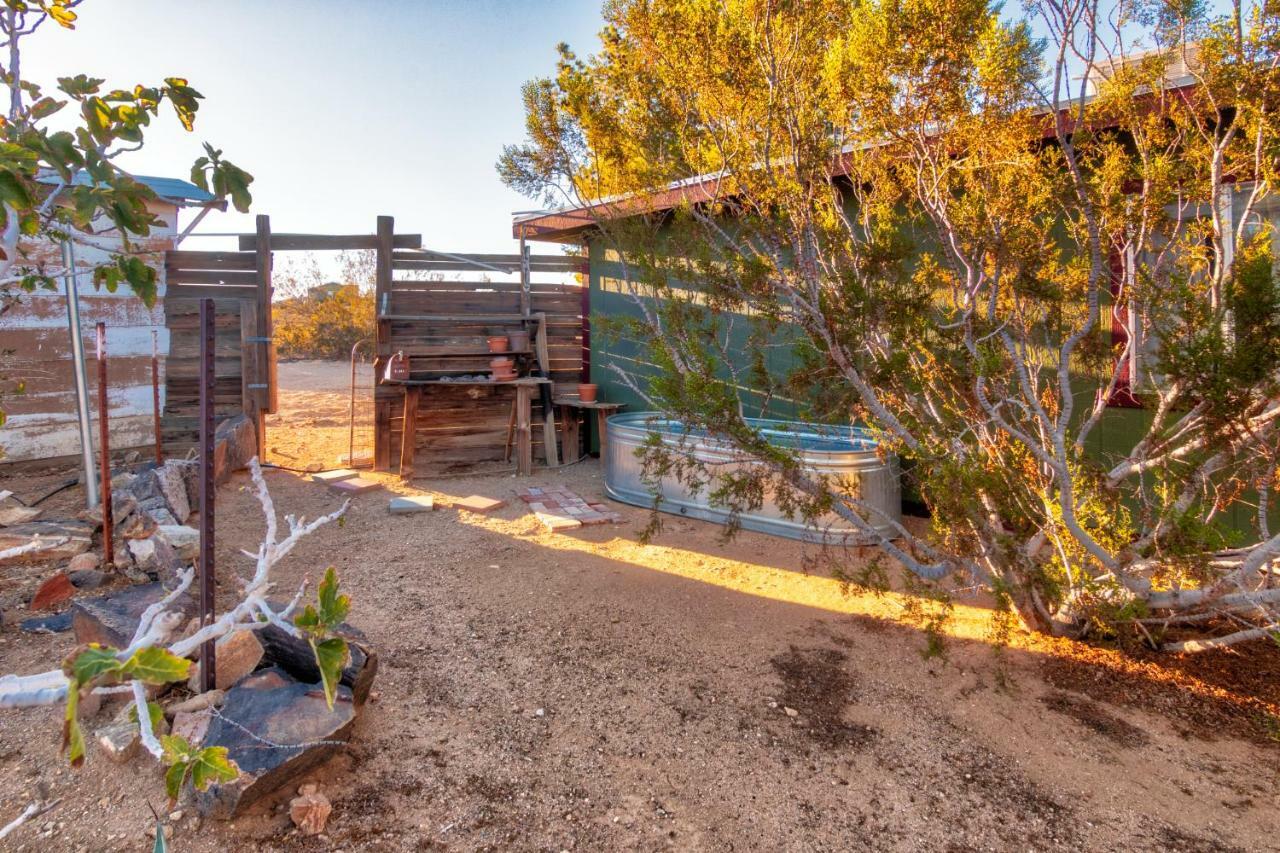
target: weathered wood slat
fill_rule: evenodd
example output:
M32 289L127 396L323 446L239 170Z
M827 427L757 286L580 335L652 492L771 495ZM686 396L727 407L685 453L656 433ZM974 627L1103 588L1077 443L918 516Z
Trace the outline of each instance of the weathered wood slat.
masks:
M378 248L378 234L331 235L288 233L277 232L270 235L270 251L296 250L313 251L373 250ZM396 234L393 238L393 247L401 249L416 249L421 247L422 239L420 234ZM238 238L241 251L253 251L257 246L257 234L242 234Z
M242 270L255 270L256 252L176 251L165 252L165 264L167 270L208 270L219 269Z

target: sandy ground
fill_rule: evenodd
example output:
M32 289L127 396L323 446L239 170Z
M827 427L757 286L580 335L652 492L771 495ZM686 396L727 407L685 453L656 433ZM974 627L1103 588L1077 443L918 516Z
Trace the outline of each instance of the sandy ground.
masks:
M326 836L300 838L273 802L230 824L172 819L174 850L1081 850L1278 850L1280 652L1177 660L1015 635L1003 652L992 646L989 612L963 602L947 626L946 657L925 659L921 630L901 618L906 597L849 590L821 570L805 571L807 552L798 543L747 533L723 545L716 526L674 518L649 545L636 539L648 513L619 505L627 523L553 535L542 530L512 495L517 486L566 484L588 499L603 497L601 471L594 461L521 480L502 472L404 485L378 474L387 490L356 498L345 522L304 541L280 568L285 589L333 564L354 600L352 618L383 654L377 690L347 751L315 774L335 806ZM152 807L165 814L159 769L142 759L118 768L93 751L84 770L73 772L57 759L58 711L37 708L0 715L0 824L19 812L38 782L63 799L61 807L13 836L11 849L140 850L147 846ZM267 435L272 457L284 465L327 460L346 449L346 366L281 365L281 412ZM27 636L14 628L24 600L45 568L0 574L6 625L0 633L0 672L44 669L71 647L68 636ZM242 474L218 495L219 572L247 570L238 548L255 546L264 524ZM444 510L406 518L386 514L388 492L505 497L510 505L489 517ZM337 507L338 498L299 475L278 471L267 475L280 510L314 516ZM64 473L0 480L0 486L35 494ZM50 511L75 509L75 490L49 501Z

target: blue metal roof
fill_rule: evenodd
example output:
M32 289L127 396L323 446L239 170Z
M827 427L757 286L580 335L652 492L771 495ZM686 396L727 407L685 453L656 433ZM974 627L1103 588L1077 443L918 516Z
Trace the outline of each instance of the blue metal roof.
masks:
M177 178L142 175L132 175L136 180L149 188L162 199L180 204L186 202L202 203L216 201L216 196L186 180ZM89 186L91 182L87 173L82 171L75 174L72 184L79 186ZM37 177L38 182L48 184L58 184L60 179L54 172L48 172Z

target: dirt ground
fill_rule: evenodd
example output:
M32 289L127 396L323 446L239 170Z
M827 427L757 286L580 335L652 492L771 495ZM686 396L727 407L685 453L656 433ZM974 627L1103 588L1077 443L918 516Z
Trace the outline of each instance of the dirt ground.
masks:
M519 486L565 484L590 500L604 496L598 462L519 479L502 471L402 485L392 476L374 475L386 489L356 498L343 526L331 526L303 542L279 569L285 590L334 564L353 599L352 618L381 653L382 669L351 746L314 775L335 805L326 835L298 837L277 800L230 824L169 817L173 850L710 850L1280 850L1280 651L1270 645L1187 660L1015 635L997 652L988 610L963 600L947 625L944 656L925 658L925 634L904 616L905 595L861 592L808 565L804 545L747 532L725 545L715 525L672 518L648 545L637 540L648 513L616 504L626 523L552 535L541 528L512 495ZM59 710L33 709L0 714L0 824L17 814L40 782L63 804L11 838L12 849L146 850L153 809L165 814L160 772L144 758L119 768L93 750L84 769L73 773L57 757ZM281 411L267 432L270 456L282 465L328 462L346 450L347 365L281 364ZM25 599L48 567L0 573L0 672L35 672L66 654L71 638L20 633ZM256 546L264 523L241 474L217 495L219 568L228 597L231 573L249 568L238 549ZM407 518L386 513L393 493L505 497L509 506L487 517L446 509ZM280 511L316 516L337 507L339 498L300 475L277 470L266 475ZM56 471L0 480L0 486L31 496L67 474ZM81 497L72 489L47 502L49 514L74 511Z

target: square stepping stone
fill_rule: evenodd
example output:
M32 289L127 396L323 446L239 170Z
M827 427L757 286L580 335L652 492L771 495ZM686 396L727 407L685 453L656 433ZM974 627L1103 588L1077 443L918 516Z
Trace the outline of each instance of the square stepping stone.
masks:
M557 532L577 528L582 526L582 522L575 518L555 513L541 512L534 513L539 522L551 532Z
M429 495L420 495L418 496L401 496L393 497L389 503L389 512L396 515L405 514L412 514L422 512L428 512L434 510L434 498Z
M375 481L363 479L357 476L353 478L339 481L331 483L329 487L340 494L357 495L372 491L381 488L381 484Z
M346 469L339 469L330 471L320 472L312 475L313 482L324 484L331 484L356 478L359 476L357 471Z
M484 513L491 512L506 506L506 501L490 498L478 495L472 495L465 498L459 499L452 502L454 508L477 513Z

